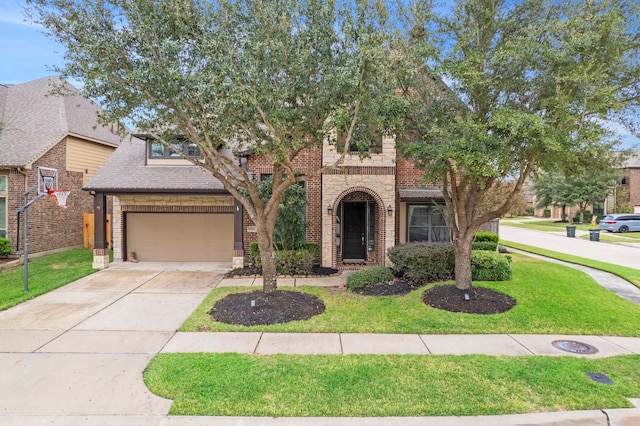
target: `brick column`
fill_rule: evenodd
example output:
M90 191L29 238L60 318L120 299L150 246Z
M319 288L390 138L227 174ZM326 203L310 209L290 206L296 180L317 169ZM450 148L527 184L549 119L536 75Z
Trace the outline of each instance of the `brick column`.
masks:
M94 240L93 261L92 265L94 269L104 269L108 267L109 263L109 247L108 249L106 230L107 211L106 193L99 192L94 195Z

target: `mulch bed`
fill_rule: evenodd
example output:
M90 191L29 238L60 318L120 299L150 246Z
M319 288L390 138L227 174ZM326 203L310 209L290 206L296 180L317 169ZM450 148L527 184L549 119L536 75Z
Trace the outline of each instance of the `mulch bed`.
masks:
M482 314L494 314L506 312L514 307L517 303L515 299L503 293L491 289L480 287L473 287L469 293L471 300L465 300L464 296L465 292L456 288L455 285L438 285L426 291L423 295L422 299L424 303L435 308L455 312Z
M266 293L261 290L251 292L230 294L219 300L209 312L212 318L216 321L231 324L250 326L255 325L268 325L308 319L325 311L325 305L318 297L295 291L277 291ZM256 302L252 308L252 301Z
M261 290L256 291L230 294L219 300L209 312L213 320L224 323L248 326L277 324L308 319L325 311L325 305L318 297L295 291L278 291L267 293ZM483 314L494 314L506 312L517 304L516 300L506 294L482 287L473 287L469 293L471 300L465 300L464 292L452 285L438 285L424 292L421 300L428 306L452 312ZM368 296L402 296L426 284L413 282L399 278L390 283L382 283L352 290L356 293ZM261 268L251 266L233 270L226 274L226 277L249 276L261 276ZM329 276L337 273L337 269L315 266L311 276ZM251 306L253 300L255 305Z
M368 285L362 288L352 289L351 291L362 295L371 296L395 296L404 295L422 286L421 285L402 280L396 280L391 283L381 283L373 285Z
M247 267L234 269L225 274L225 278L242 277L247 277L262 276L262 268L254 266L245 266ZM339 272L337 269L331 268L330 268L317 265L313 266L311 274L306 276L329 276L337 274Z

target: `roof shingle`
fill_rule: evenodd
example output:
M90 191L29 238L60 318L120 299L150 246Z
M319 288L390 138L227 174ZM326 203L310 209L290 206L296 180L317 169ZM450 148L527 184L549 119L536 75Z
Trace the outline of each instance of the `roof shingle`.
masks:
M120 137L103 126L96 126L96 114L101 110L99 106L82 96L80 92L72 86L56 77L47 77L18 85L0 86L0 122L3 128L0 134L0 166L13 167L26 166L38 158L68 134L72 134L92 139L105 144L116 146L120 143ZM71 94L63 96L50 94L54 84L61 83Z

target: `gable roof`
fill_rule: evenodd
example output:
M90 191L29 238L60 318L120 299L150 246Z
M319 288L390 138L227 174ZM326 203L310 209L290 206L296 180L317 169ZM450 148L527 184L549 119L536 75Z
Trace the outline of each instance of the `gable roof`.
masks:
M48 77L16 85L0 85L0 122L2 126L0 133L0 166L13 167L26 166L36 160L54 145L70 134L90 139L96 142L112 146L118 146L121 138L106 127L97 125L96 114L101 108L80 94L76 88L56 77ZM69 95L62 96L49 94L55 84L63 84Z
M200 193L215 194L228 193L219 181L203 168L193 165L146 165L146 141L133 137L129 140L124 140L116 150L82 189L110 193Z

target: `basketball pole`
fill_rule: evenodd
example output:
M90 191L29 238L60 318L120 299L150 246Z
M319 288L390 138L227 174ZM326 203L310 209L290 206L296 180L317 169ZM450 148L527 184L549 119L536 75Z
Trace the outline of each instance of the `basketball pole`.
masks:
M18 213L24 212L23 223L24 228L23 231L23 256L24 270L23 287L25 292L29 291L28 290L28 208L46 194L38 194L33 200L29 201L29 195L37 190L38 186L36 185L27 191L23 193L24 199L24 203L23 207L18 210Z

